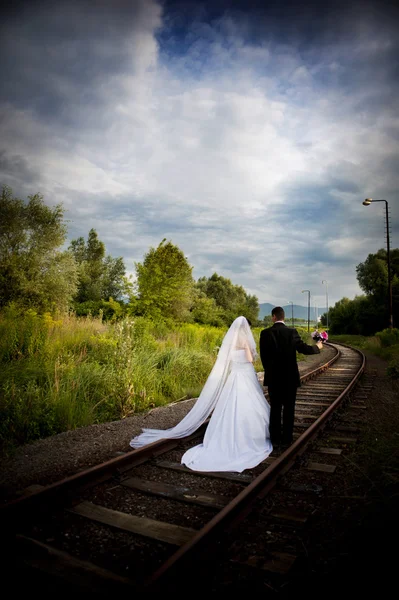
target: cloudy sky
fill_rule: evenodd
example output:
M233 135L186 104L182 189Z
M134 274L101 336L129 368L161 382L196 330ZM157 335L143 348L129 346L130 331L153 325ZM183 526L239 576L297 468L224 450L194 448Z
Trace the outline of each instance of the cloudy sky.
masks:
M123 257L128 271L134 273L134 263L165 238L181 247L194 269L194 278L219 273L258 297L259 302L308 304L303 289L311 290L312 305L323 306L327 279L330 306L344 296L351 298L360 293L354 267L385 244L385 204L362 207L364 197L385 198L390 202L391 247L399 246L399 14L391 4L372 2L311 3L290 1L178 0L76 0L14 2L0 17L0 184L8 184L20 198L40 191L48 205L63 203L69 223L69 240L86 234L95 227L109 254Z

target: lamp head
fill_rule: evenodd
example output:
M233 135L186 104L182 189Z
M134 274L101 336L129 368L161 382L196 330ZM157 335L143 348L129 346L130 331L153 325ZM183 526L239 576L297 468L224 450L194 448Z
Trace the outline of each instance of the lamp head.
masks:
M366 198L363 202L362 204L365 206L369 206L371 204L372 200L371 198Z

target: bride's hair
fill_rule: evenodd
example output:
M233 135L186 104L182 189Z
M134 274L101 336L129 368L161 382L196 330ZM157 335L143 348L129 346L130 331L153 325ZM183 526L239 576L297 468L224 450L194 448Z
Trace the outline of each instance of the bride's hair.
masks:
M243 318L243 320L240 325L237 333L236 344L236 348L243 348L249 345L249 341L248 334L249 329L248 327L249 323L247 319Z
M245 334L243 330L240 330L238 333L235 346L236 346L237 349L241 349L245 347L246 343L246 338Z

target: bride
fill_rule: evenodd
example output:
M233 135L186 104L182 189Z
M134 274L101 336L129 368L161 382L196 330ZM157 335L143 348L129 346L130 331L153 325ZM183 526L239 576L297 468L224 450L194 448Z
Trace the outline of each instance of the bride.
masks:
M273 449L270 439L269 430L270 408L265 398L252 363L257 356L255 342L248 321L241 315L233 323L224 338L214 366L196 403L186 416L173 428L165 430L143 429L143 433L131 440L130 446L138 448L160 439L186 437L199 428L209 415L213 411L202 443L188 450L181 459L181 463L195 471L234 471L239 472L256 466L270 455Z

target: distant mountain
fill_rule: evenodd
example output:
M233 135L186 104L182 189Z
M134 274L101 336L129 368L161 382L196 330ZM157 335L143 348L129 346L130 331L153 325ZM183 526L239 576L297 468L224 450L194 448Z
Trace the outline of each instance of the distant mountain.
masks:
M274 307L275 305L267 303L263 303L259 305L259 317L258 317L260 320L264 318L264 316L269 316L271 315L271 311Z
M294 318L299 319L307 320L308 316L308 306L293 305L293 314ZM271 311L275 305L268 303L261 303L259 311L259 318L260 320L264 318L264 316L271 316ZM287 305L283 306L286 316L286 321L292 318L292 304ZM311 306L310 309L310 320L315 322L315 308ZM321 308L317 307L317 313L319 317L326 312L326 308Z

